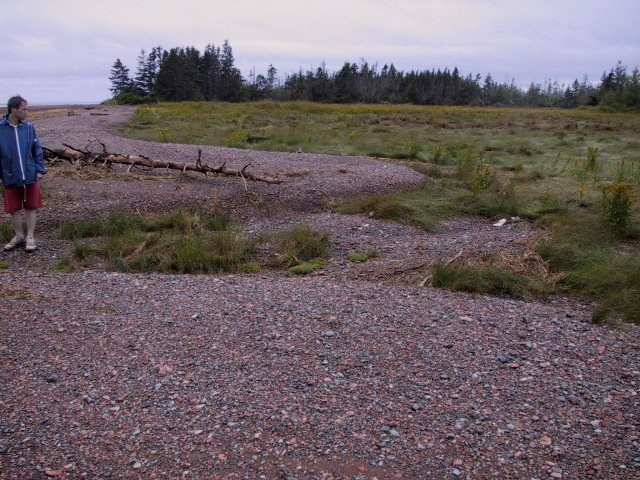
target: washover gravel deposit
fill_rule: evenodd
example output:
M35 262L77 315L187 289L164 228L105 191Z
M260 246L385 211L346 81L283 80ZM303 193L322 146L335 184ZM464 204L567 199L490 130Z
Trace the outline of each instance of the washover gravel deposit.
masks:
M52 166L42 184L46 205L39 215L36 253L1 252L0 260L8 267L0 270L0 479L220 479L584 479L640 479L640 331L638 327L612 328L589 324L593 306L567 298L528 302L419 287L429 262L451 258L458 253L521 252L545 234L522 221L495 228L490 220L456 219L444 222L436 234L359 215L336 215L330 208L343 198L390 191L422 181L421 175L405 167L375 159L302 153L276 153L202 147L205 163L251 168L258 174L277 174L286 181L279 185L249 184L249 195L239 179L155 172ZM98 215L125 208L151 214L183 205L217 206L239 221L248 235L281 230L305 223L330 233L331 249L328 265L315 275L297 278L277 269L243 275L174 275L113 273L98 265L80 272L57 273L54 265L73 245L56 237L60 221ZM194 162L198 146L133 141L119 137L114 128L134 112L128 107L100 107L34 121L44 147L58 148L64 143L83 148L103 142L113 153L146 155L157 159ZM346 261L346 253L376 248L380 256L361 265Z

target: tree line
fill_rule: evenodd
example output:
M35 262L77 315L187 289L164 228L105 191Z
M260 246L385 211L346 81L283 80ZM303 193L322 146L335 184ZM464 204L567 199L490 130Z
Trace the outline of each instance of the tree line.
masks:
M121 103L139 103L161 101L179 101L214 100L235 102L266 99L283 100L301 100L330 103L409 103L421 105L453 105L551 107L571 108L600 105L620 109L640 109L640 73L637 66L630 72L620 62L608 72L604 72L598 85L591 84L587 78L565 85L557 82L531 83L528 89L521 89L513 80L509 83L495 82L489 73L483 78L480 74L463 76L458 69L400 71L392 64L379 68L363 59L359 64L346 62L338 72L328 72L324 64L315 70L299 71L280 79L274 66L270 65L265 75L252 73L247 80L236 67L231 45L226 40L220 48L209 43L202 52L193 47L177 47L166 50L159 46L147 51L141 49L134 74L118 58L113 64L109 78L115 101Z

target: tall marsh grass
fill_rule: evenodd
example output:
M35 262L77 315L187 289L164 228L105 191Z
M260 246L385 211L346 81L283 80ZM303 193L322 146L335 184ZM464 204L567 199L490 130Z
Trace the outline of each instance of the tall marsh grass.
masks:
M227 146L274 151L293 151L380 156L392 158L425 160L435 164L449 163L459 148L491 153L495 163L524 163L553 160L557 155L583 157L589 147L597 150L598 161L606 163L615 155L618 161L637 162L640 145L633 141L640 129L639 115L606 113L594 110L512 109L399 105L339 105L304 102L284 102L264 101L249 103L196 102L158 104L139 107L131 123L121 126L124 135L147 140ZM594 143L593 136L600 133L606 141ZM602 130L604 124L616 131ZM579 131L572 129L579 124Z

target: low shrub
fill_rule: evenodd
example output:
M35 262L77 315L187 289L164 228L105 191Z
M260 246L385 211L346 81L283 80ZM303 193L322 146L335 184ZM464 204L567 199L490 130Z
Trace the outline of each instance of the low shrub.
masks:
M491 171L488 165L481 163L476 165L472 183L472 192L477 193L486 190L490 187L491 183L492 177Z
M601 166L599 162L599 151L598 147L593 147L589 146L587 150L587 163L586 167L589 171L597 173L601 170Z
M155 99L151 97L141 95L134 92L123 92L113 98L113 102L119 105L132 105L147 104L156 103Z
M631 209L634 198L634 190L632 185L627 182L616 182L611 184L602 186L603 197L602 202L603 218L605 222L613 231L617 236L623 236L630 224L632 214Z

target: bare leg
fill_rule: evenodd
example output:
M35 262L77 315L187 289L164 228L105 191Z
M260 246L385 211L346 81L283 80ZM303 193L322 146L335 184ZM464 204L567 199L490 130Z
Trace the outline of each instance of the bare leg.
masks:
M33 238L36 224L36 210L25 210L25 214L27 229L27 236Z
M23 228L22 211L18 211L18 212L12 214L11 216L15 234L18 237L23 237L24 235Z

